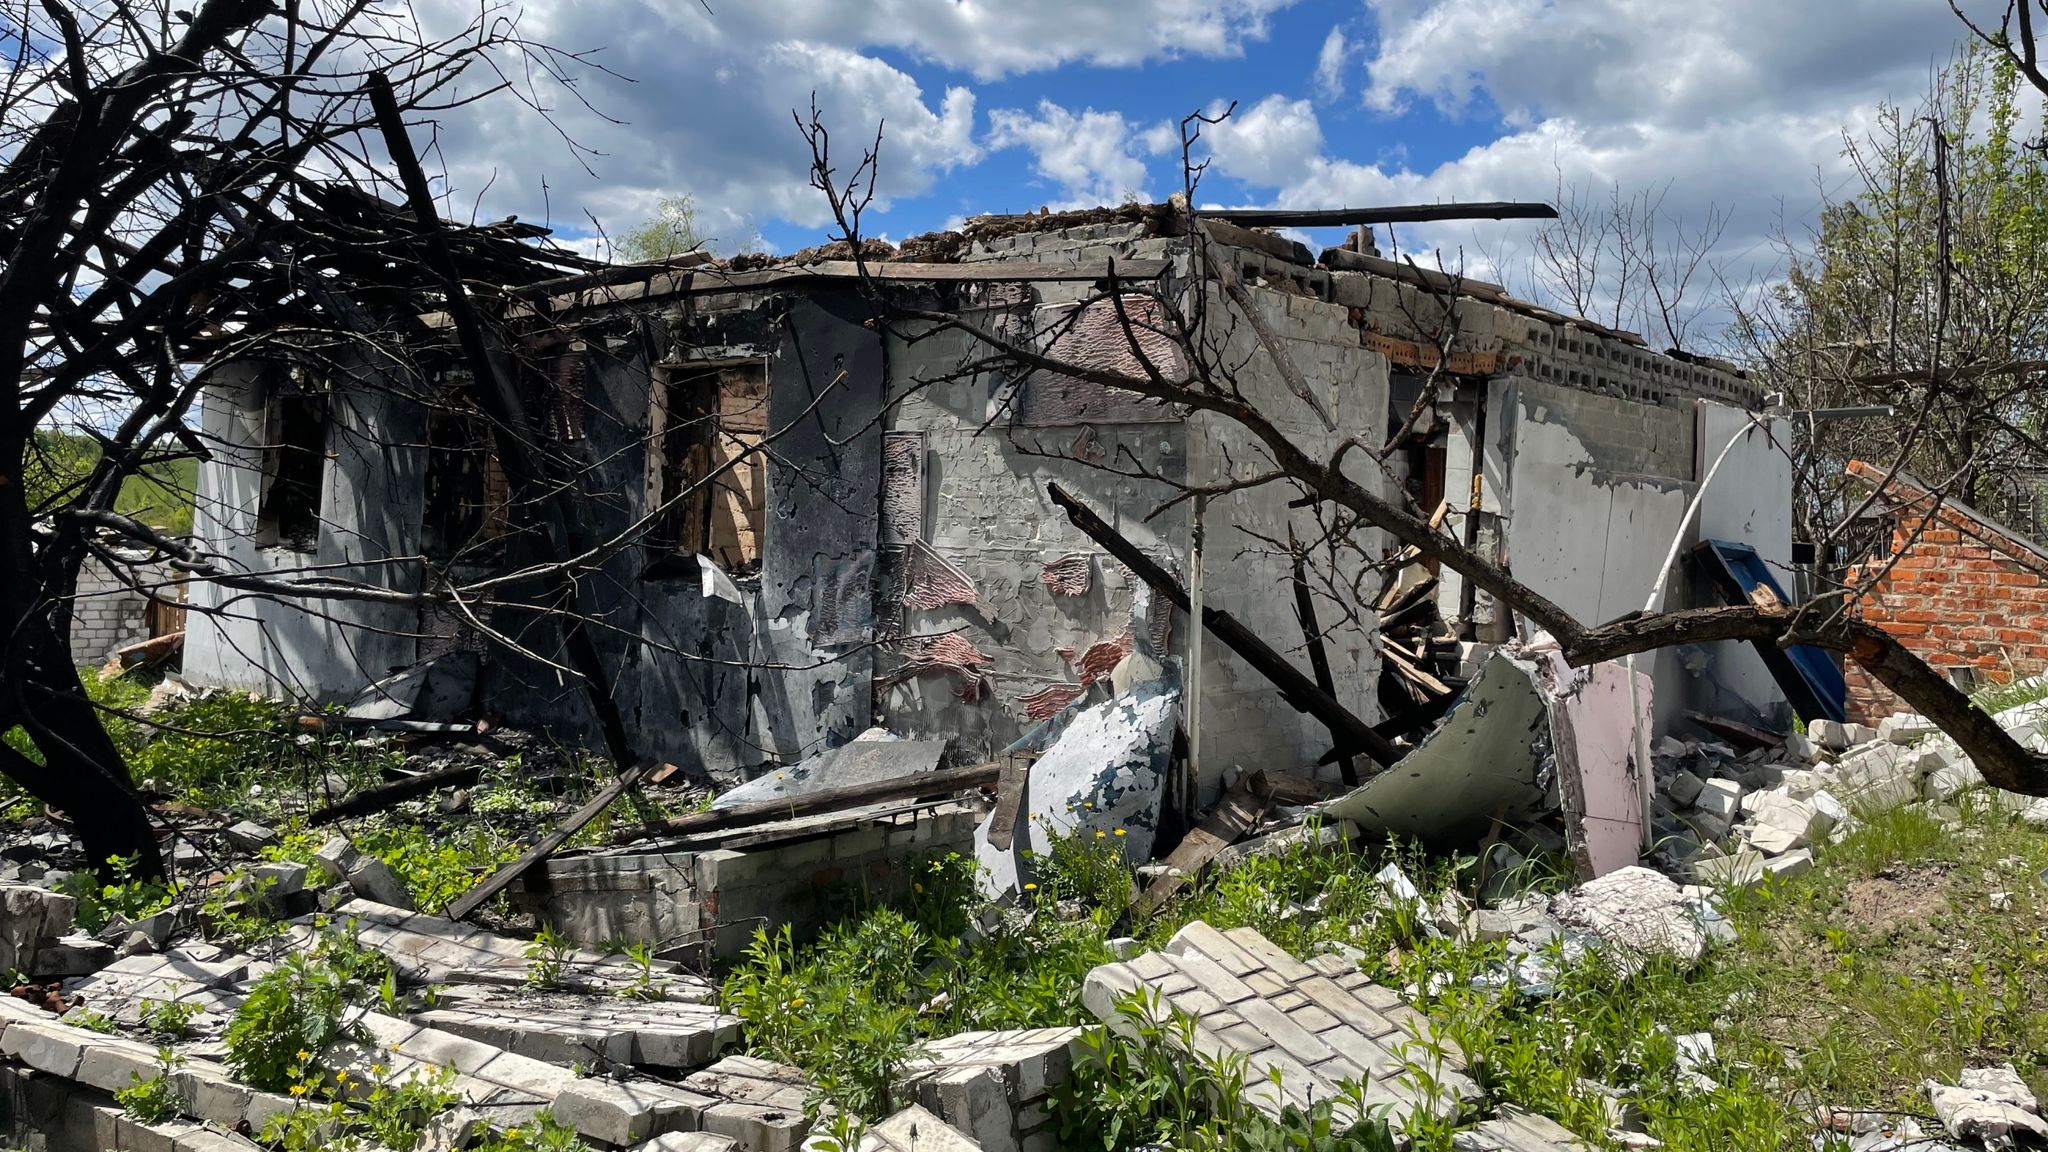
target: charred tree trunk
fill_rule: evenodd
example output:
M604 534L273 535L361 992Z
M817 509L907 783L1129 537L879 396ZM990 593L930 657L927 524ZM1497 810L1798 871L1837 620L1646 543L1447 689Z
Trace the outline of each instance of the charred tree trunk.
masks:
M53 566L30 551L29 513L20 483L0 484L0 535L8 544L0 573L0 587L16 590L4 619L4 646L0 646L0 683L5 685L5 699L0 701L0 730L19 723L41 755L41 764L13 749L0 746L0 770L41 802L69 817L89 859L106 877L110 857L130 858L130 875L154 879L165 874L160 849L147 811L134 790L126 764L87 695L70 655L68 586L53 596L47 577ZM19 476L23 440L15 437L8 447L15 461L7 475ZM57 570L76 572L75 563Z

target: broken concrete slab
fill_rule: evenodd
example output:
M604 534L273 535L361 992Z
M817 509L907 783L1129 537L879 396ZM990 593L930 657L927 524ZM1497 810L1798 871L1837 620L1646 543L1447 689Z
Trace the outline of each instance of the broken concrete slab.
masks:
M1019 810L1026 815L1008 850L989 844L987 821L976 833L976 854L985 869L984 884L995 895L1014 890L1029 878L1031 857L1049 854L1054 840L1079 832L1121 837L1127 858L1133 862L1151 859L1181 699L1177 683L1169 679L1136 686L1129 695L1058 716L1036 733L1033 742L1045 749L1030 768Z
M1193 1042L1197 1055L1241 1057L1248 1062L1246 1101L1275 1117L1289 1104L1305 1108L1313 1101L1341 1098L1337 1085L1348 1080L1362 1084L1368 1109L1385 1107L1396 1128L1415 1109L1448 1116L1478 1097L1478 1085L1466 1074L1463 1055L1393 992L1370 984L1354 965L1334 956L1319 956L1314 964L1302 964L1252 929L1220 932L1199 920L1184 927L1163 950L1095 968L1084 982L1083 1003L1105 1024L1122 1031L1133 1027L1124 1010L1178 1012L1194 1019ZM1141 991L1156 998L1151 1007L1130 997ZM1409 1075L1418 1061L1423 1072Z
M489 1043L516 1053L564 1066L591 1066L598 1062L686 1071L709 1064L740 1039L741 1020L704 1004L631 1000L554 991L541 996L523 995L451 1004L412 1015L414 1022Z
M73 897L32 884L0 883L0 970L33 971L38 951L45 943L70 933L77 902Z
M683 1089L713 1099L703 1108L699 1129L733 1139L746 1152L788 1152L801 1144L811 1127L804 1113L813 1087L801 1069L744 1056L730 1056L682 1080Z
M912 1105L893 1114L885 1120L866 1129L855 1150L845 1152L978 1152L985 1147L923 1107Z
M1591 1147L1567 1129L1546 1117L1508 1105L1501 1105L1493 1118L1480 1123L1469 1130L1454 1134L1452 1146L1457 1152L1590 1152Z
M1636 866L1613 872L1554 897L1550 913L1567 928L1579 928L1628 953L1667 957L1688 964L1698 959L1705 947L1705 933L1693 908L1675 882L1652 869Z
M733 1139L708 1132L693 1131L667 1133L634 1147L630 1152L733 1152L739 1146Z
M477 983L523 988L535 962L527 954L528 942L435 916L360 899L344 904L327 918L336 926L346 927L362 945L382 951L413 978L422 983ZM609 956L585 949L572 949L564 959L561 979L571 987L592 991L615 991L638 983L641 973L639 966L626 956ZM674 964L658 963L655 971L665 983L668 999L692 1003L707 1003L715 999L716 988L703 978L674 970ZM308 945L318 930L311 916L292 922L286 938L295 946Z
M719 795L712 805L714 810L862 784L895 779L937 770L946 748L945 740L904 740L892 739L859 739L826 750L793 765L775 769Z
M578 1079L567 1085L554 1098L551 1111L555 1119L587 1138L618 1146L633 1144L663 1133L696 1129L705 1108L713 1102L709 1098L681 1089L648 1081L627 1082L598 1079Z
M1057 1137L1050 1112L1050 1091L1065 1082L1073 1063L1075 1046L1085 1029L1072 1027L961 1033L929 1042L923 1054L907 1065L898 1090L973 1139L988 1152L1018 1152Z

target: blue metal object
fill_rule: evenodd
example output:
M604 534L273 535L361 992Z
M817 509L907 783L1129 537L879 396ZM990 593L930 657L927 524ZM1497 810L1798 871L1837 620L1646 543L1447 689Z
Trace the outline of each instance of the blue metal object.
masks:
M1827 650L1810 645L1782 647L1768 640L1755 640L1753 644L1799 716L1807 722L1823 719L1839 722L1846 720L1846 681ZM1760 589L1783 605L1792 603L1770 573L1766 564L1752 546L1708 539L1695 547L1695 554L1728 604L1740 606L1758 603Z

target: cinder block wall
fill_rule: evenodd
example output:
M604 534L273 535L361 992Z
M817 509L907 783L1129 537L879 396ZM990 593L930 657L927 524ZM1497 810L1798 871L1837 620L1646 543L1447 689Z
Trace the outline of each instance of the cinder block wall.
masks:
M114 649L148 638L147 599L98 560L90 558L81 565L72 612L71 650L73 662L79 665L94 665L103 662Z
M1888 542L1887 554L1902 554L1857 607L1865 619L1877 624L1938 670L1973 669L1978 679L2002 683L2048 670L2048 562L1967 518L1944 510L1926 530L1912 536L1922 517L1907 514ZM1892 693L1852 660L1847 663L1848 715L1867 724L1905 707ZM1880 558L1850 571L1850 584L1883 568Z

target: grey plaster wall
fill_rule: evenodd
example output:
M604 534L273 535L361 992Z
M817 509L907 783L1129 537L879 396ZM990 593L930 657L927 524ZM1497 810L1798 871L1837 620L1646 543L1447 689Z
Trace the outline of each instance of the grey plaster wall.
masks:
M320 532L312 552L258 544L257 519L262 479L267 368L237 364L222 370L199 404L200 429L214 455L200 466L193 532L199 543L229 569L291 577L318 566L322 574L412 590L416 567L388 560L416 555L424 465L424 432L416 406L380 388L330 394L330 432L323 476ZM410 609L348 601L313 603L253 597L195 580L190 589L185 668L197 681L271 694L329 698L354 692L367 681L414 662L416 614Z
M926 542L970 579L983 602L907 614L909 632L955 632L991 658L985 698L954 674L929 673L886 688L878 721L907 733L954 736L971 756L992 754L1033 725L1023 700L1052 685L1079 686L1071 656L1128 631L1143 635L1141 590L1049 501L1045 485L1054 480L1089 504L1138 545L1185 579L1192 532L1187 502L1152 516L1171 495L1169 486L1131 473L1211 480L1263 470L1271 461L1236 424L1205 415L1178 422L1021 429L1000 420L983 430L1003 382L979 376L912 390L892 411L891 429L922 431L927 440ZM1337 425L1329 430L1288 391L1247 325L1230 322L1227 306L1212 300L1223 363L1245 363L1240 383L1249 398L1310 451L1327 451L1350 433L1381 434L1388 394L1386 361L1361 345L1344 306L1256 288L1253 294ZM1307 672L1309 666L1288 580L1289 561L1260 539L1285 539L1290 519L1304 540L1317 535L1311 513L1286 509L1293 488L1269 486L1221 497L1208 505L1205 571L1207 601L1238 616ZM1212 638L1203 646L1202 798L1213 798L1232 766L1294 768L1313 761L1330 745L1322 725L1289 709L1267 681ZM1364 628L1337 626L1327 641L1340 697L1362 716L1376 720L1377 655ZM891 351L898 386L945 376L971 349L950 334ZM1092 575L1086 596L1057 595L1039 580L1045 565L1068 555L1088 556ZM1003 249L1028 258L1101 255L1063 238L1013 238ZM1175 612L1168 655L1187 653L1186 620ZM1324 626L1338 625L1345 613L1325 598L1318 611ZM1076 289L1035 291L1031 303L1045 305ZM1359 480L1380 487L1385 478L1360 468ZM1376 553L1377 532L1359 542Z

